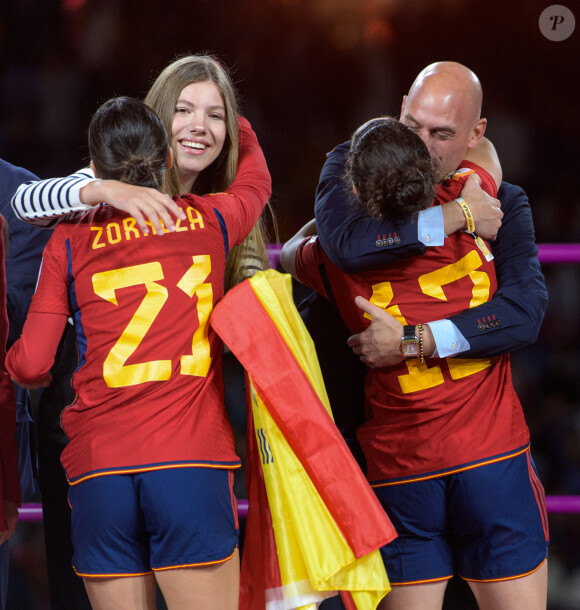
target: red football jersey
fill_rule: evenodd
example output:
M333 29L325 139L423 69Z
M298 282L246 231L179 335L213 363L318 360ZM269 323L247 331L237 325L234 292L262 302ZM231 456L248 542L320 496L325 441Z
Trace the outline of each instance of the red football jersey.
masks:
M489 359L475 360L457 358L410 360L391 367L369 369L365 389L368 420L358 429L358 436L367 459L369 481L378 485L440 475L519 451L528 444L529 436L520 403L512 385L509 355ZM343 318L354 334L367 328L371 319L354 304L355 296L361 295L399 319L404 324L414 324L446 318L490 300L497 288L495 269L486 243L475 241L474 236L466 232L458 232L445 239L444 246L428 248L423 256L414 257L382 269L355 274L345 274L332 264L315 238L304 242L297 252L296 270L299 280L336 302ZM458 197L469 172L461 172L437 186L436 204ZM488 173L478 168L485 189L495 196L495 185ZM465 162L462 167L475 167Z
M224 407L221 362L222 343L207 322L214 306L224 293L224 275L227 252L232 245L241 243L256 222L270 193L270 180L261 149L248 124L243 122L240 162L236 179L227 192L202 197L189 194L175 200L187 214L187 220L177 222L177 231L160 236L142 234L133 218L104 206L75 224L59 224L45 249L39 284L30 308L32 314L70 314L74 318L81 362L72 382L79 396L62 414L62 424L70 440L61 457L71 485L96 475L183 466L236 467L241 463L235 453L233 431ZM26 362L18 362L18 348L11 360L11 370L26 369ZM34 337L27 336L25 329L22 341L34 343Z

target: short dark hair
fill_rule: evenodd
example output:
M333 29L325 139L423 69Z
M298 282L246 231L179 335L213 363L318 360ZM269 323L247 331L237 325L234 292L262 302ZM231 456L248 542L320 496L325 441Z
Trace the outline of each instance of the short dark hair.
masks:
M167 133L161 121L155 112L141 101L134 98L122 96L110 99L97 110L92 119L89 129L89 150L98 178L113 179L135 185L151 187L157 189L162 188L169 150Z
M351 146L346 165L346 179L348 184L356 188L358 200L369 214L376 217L397 220L404 219L429 206L434 197L435 178L429 153L423 141L405 125L390 117L382 117L369 121L357 129L352 139Z

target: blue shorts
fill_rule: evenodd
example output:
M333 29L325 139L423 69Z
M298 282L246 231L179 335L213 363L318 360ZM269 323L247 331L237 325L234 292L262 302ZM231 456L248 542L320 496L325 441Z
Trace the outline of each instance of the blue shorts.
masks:
M485 582L518 578L538 569L547 556L548 530L544 493L528 450L518 456L450 475L416 482L374 488L375 493L392 521L399 535L395 540L380 550L392 585L405 585L446 580L457 574L466 580Z
M69 488L69 500L72 511L73 568L82 577L124 576L144 575L156 570L202 566L225 561L232 556L239 543L239 531L236 502L233 492L233 474L229 469L191 468L173 468L139 473L101 476L86 480Z

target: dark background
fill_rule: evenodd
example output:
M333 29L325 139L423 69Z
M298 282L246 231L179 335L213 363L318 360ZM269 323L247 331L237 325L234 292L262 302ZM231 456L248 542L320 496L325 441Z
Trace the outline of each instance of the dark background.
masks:
M143 96L159 71L180 53L214 52L232 71L244 114L250 119L262 143L273 178L273 201L283 242L313 215L313 192L327 151L348 137L361 122L379 114L398 114L401 100L419 70L436 60L457 60L476 71L484 87L484 115L489 119L488 134L499 152L506 180L522 185L530 197L539 242L580 242L580 211L578 190L580 123L580 1L568 0L562 3L576 15L577 27L570 39L554 43L543 36L538 25L540 13L552 3L531 0L169 0L2 0L0 7L0 156L45 178L67 174L87 164L86 133L91 115L102 102L116 94ZM544 266L551 301L538 344L513 355L514 378L532 433L532 450L548 494L580 494L579 325L579 267L571 264ZM550 608L580 608L580 515L551 515ZM16 563L28 579L33 607L44 608L41 541L34 525L21 527L13 549Z

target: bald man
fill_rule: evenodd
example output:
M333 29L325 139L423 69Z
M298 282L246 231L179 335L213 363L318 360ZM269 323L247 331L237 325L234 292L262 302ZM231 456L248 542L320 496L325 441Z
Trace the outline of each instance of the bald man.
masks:
M465 156L466 149L474 149L484 135L487 121L481 117L482 91L479 81L473 72L460 64L452 62L441 62L427 67L418 75L409 92L403 99L400 120L420 136L428 148L438 180L457 168Z
M527 447L521 455L490 455L486 463L461 464L454 473L433 473L425 463L423 480L398 484L392 480L374 485L384 506L396 523L400 538L383 550L393 589L379 608L396 609L440 609L448 579L456 572L467 580L481 608L546 608L547 528L542 490ZM502 207L471 181L460 194L468 209L455 200L419 213L416 219L398 224L365 217L350 205L342 182L345 155L349 147L347 142L330 153L317 188L315 212L318 237L329 258L344 271L357 272L396 263L402 258L424 254L426 248L443 245L446 236L468 227L467 213L471 215L477 234L490 241L499 287L492 300L445 320L431 320L425 310L424 353L433 358L459 357L480 358L502 354L535 342L548 299L538 260L531 212L524 191L503 181L498 194ZM439 62L424 69L417 77L402 104L400 119L424 140L440 180L459 167L467 152L483 145L486 120L481 117L482 88L474 73L456 62ZM383 310L362 299L358 306L372 316L372 324L364 332L349 339L350 346L370 366L386 366L402 362L403 326ZM519 469L519 483L528 490L507 501L513 473ZM484 409L486 404L473 404L474 411ZM524 511L515 516L515 506ZM396 515L389 508L396 505Z

